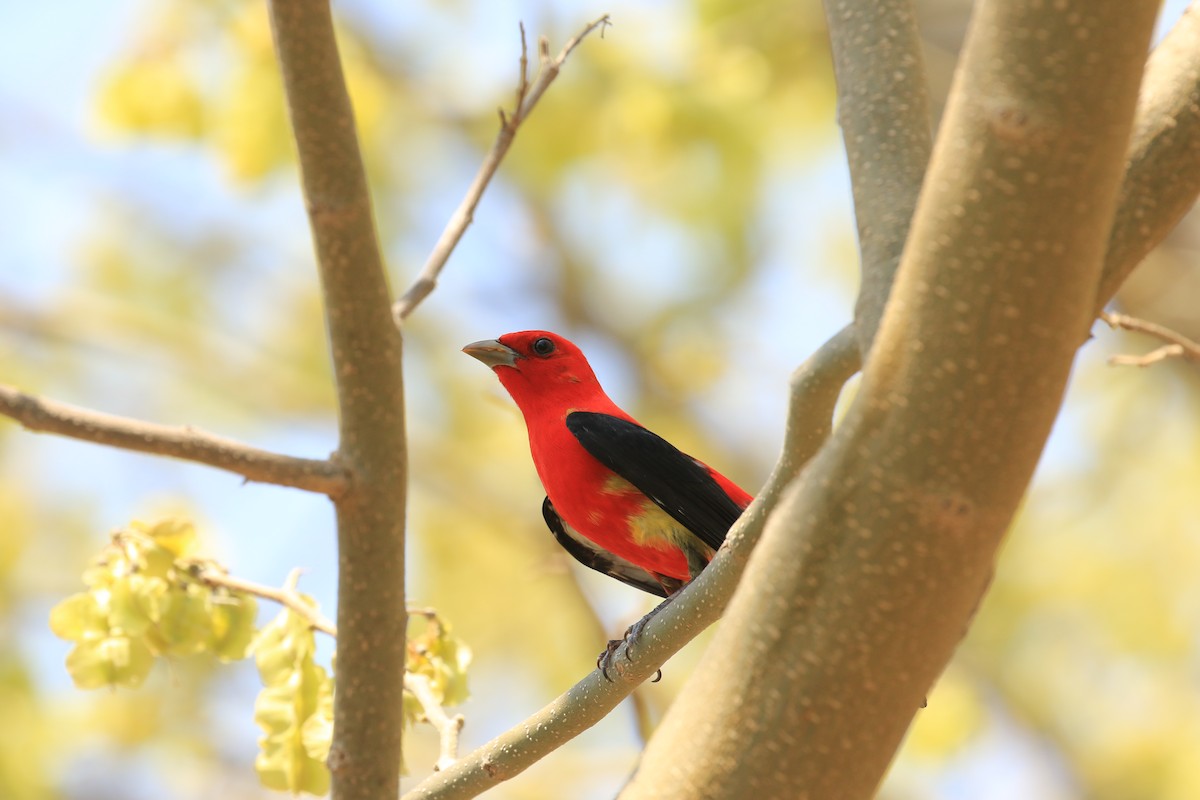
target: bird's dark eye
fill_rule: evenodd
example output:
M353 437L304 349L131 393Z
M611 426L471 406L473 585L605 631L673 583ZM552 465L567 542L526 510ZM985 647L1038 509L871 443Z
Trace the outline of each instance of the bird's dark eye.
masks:
M546 337L540 337L533 342L532 347L533 353L541 357L548 356L555 351L555 345L553 341Z

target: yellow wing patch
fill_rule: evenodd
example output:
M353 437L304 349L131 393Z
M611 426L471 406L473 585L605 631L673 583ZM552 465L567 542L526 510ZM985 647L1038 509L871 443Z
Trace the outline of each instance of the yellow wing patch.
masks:
M640 546L664 550L671 550L687 546L693 548L698 546L708 551L711 557L712 550L706 547L688 530L652 501L643 497L640 510L629 518L629 532L633 542ZM617 475L612 475L605 482L602 491L614 495L641 494L638 490L625 479Z

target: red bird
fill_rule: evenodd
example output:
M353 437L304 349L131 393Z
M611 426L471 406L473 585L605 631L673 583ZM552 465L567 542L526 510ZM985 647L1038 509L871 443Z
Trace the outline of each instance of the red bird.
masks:
M521 331L467 345L462 350L492 368L525 417L533 462L547 495L542 507L545 521L560 544L583 565L668 600L708 564L730 528L753 498L735 483L640 425L606 395L582 352L567 339L546 331ZM598 663L605 671L617 642L612 642ZM627 632L626 639L635 639L645 619Z

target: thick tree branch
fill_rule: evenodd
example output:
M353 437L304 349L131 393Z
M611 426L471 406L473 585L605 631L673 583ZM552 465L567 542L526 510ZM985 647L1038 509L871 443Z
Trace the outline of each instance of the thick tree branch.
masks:
M855 0L824 0L838 90L838 119L842 129L851 176L861 258L861 282L855 313L861 353L865 356L876 333L905 243L932 146L931 115L921 43L911 0L881 0L867 5Z
M379 250L366 179L327 0L271 0L270 17L300 163L301 176L324 299L339 404L339 459L354 475L350 490L336 500L339 551L338 622L341 638L335 689L334 732L328 760L334 800L373 800L398 794L405 661L404 542L407 472L401 340L391 314L391 299Z
M1095 312L1099 313L1145 256L1166 237L1197 199L1200 189L1200 2L1193 2L1148 59L1118 207L1109 237L1109 245L1096 297Z
M243 476L246 480L293 487L337 497L347 490L349 483L348 472L334 461L297 458L269 452L186 426L178 427L160 425L79 408L25 393L9 386L0 385L0 413L13 419L30 431L52 433L94 443L135 451L177 458L218 468Z
M871 797L909 724L961 637L989 579L998 543L1020 501L1057 412L1076 347L1089 323L1157 3L1150 0L985 0L977 6L903 260L856 399L836 433L779 501L709 648L648 746L624 800L659 797L665 784L678 799L745 797Z
M766 485L731 531L726 543L703 573L675 600L650 621L630 662L625 659L624 648L616 654L612 683L594 671L538 713L459 760L450 768L432 775L404 796L404 800L447 800L472 797L516 775L604 717L667 659L719 617L734 589L771 508L777 502L785 487L818 449L830 429L833 410L843 385L859 368L857 341L853 328L847 327L823 346L793 376L784 451Z
M521 24L521 57L515 106L509 114L500 109L500 128L491 149L485 158L465 196L447 224L414 283L393 306L393 313L397 324L401 324L434 289L440 274L466 230L473 221L475 210L501 162L508 152L520 126L526 120L573 50L591 31L611 24L607 14L588 25L567 42L555 59L550 58L546 39L539 39L539 67L531 85L528 79L528 57L524 26Z
M1108 363L1115 365L1144 367L1169 358L1182 358L1193 363L1200 363L1200 344L1167 327L1145 320L1123 314L1102 312L1099 317L1112 327L1144 333L1169 343L1141 356L1128 356L1118 355L1110 358Z

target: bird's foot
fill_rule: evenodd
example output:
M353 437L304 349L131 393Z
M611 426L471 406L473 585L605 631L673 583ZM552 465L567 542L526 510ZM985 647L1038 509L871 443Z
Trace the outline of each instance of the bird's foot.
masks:
M613 681L608 671L614 668L613 662L617 650L624 644L625 648L625 658L626 662L632 662L632 650L639 642L646 624L662 606L661 605L627 628L621 640L610 640L607 644L605 650L601 652L597 660L597 667L602 673L606 680ZM658 682L662 676L662 672L660 668L650 682Z
M613 666L613 656L622 643L622 640L609 640L605 648L599 655L597 659L596 665L606 680L612 683L612 678L608 672Z
M626 631L622 639L626 645L625 657L627 661L632 661L632 649L639 644L644 628L655 612L651 612L630 626Z

